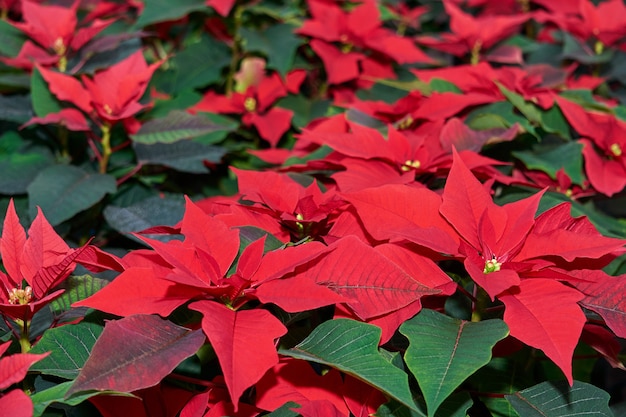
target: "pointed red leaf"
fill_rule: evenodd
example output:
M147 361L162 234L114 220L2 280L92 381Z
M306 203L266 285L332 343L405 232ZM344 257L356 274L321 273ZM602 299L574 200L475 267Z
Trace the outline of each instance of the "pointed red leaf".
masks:
M442 290L430 288L419 281L419 277L414 277L373 248L354 236L347 236L332 244L335 249L310 268L303 272L304 276L314 278L318 284L324 285L341 295L351 300L347 303L361 319L367 319L388 313L406 306L425 295L439 294Z
M571 205L567 203L562 203L546 211L537 217L534 228L527 238L524 246L520 254L520 258L529 259L542 256L548 254L561 257L567 261L572 261L576 258L599 258L612 252L620 250L626 245L626 240L606 237L600 234L590 221L584 216L573 218L570 213Z
M221 276L225 275L237 255L239 248L239 231L236 229L232 229L222 222L208 215L187 197L186 198L185 214L181 222L181 232L185 237L185 244L193 245L198 248L204 251L215 259L219 265L219 269Z
M284 357L280 362L264 375L256 385L256 405L260 408L271 412L290 400L301 405L309 401L326 400L333 404L344 414L348 414L348 410L343 400L342 377L340 373L333 369L320 376L308 362Z
M81 110L86 113L90 113L92 109L90 95L89 93L77 79L72 76L50 70L37 66L37 70L41 73L41 75L48 84L51 92L60 100L72 103Z
M278 279L263 283L251 294L263 303L271 303L275 304L284 310L291 313L306 311L329 305L346 302L351 300L333 291L323 284L319 284L311 277L297 275L297 276L284 279Z
M38 298L42 297L51 289L63 281L72 271L75 266L75 260L87 246L83 246L83 247L70 251L67 255L60 259L55 264L41 268L35 274L30 280L29 283L33 290L34 295Z
M600 279L596 282L579 282L575 283L576 288L585 295L581 302L582 306L591 310L599 314L612 331L619 337L626 338L626 275L622 275L617 277L612 277L601 271L597 271L597 275Z
M20 389L14 389L0 397L0 409L5 415L13 417L33 417L33 404L30 396Z
M176 308L198 295L198 291L190 287L178 285L168 280L157 278L159 271L149 267L130 267L120 274L109 284L90 297L73 304L73 307L89 307L120 316L130 316L136 314L156 314L166 317Z
M48 352L43 354L14 354L0 358L0 391L4 390L12 385L21 381L25 378L28 370L34 363L48 356L52 352ZM10 341L0 345L0 348L9 347Z
M116 256L104 251L97 247L92 245L87 245L84 250L81 251L79 256L74 260L92 272L99 272L107 270L112 270L121 272L126 268L124 262Z
M20 223L14 206L13 199L11 199L8 206L3 225L2 236L0 239L0 252L4 268L8 275L8 279L13 287L20 286L22 281L22 274L20 270L21 260L26 240L26 234L24 228Z
M89 131L92 129L84 115L79 111L73 108L61 109L58 113L50 113L43 117L33 117L26 123L19 128L23 128L33 124L56 124L63 126L72 131Z
M349 375L345 375L344 388L344 399L354 417L368 417L375 414L379 407L383 404L387 402L387 398L380 391L358 379Z
M619 357L621 350L621 344L618 338L612 333L604 327L588 323L583 327L583 332L580 339L602 355L607 362L614 368L626 370L626 367Z
M285 334L287 330L279 320L266 310L250 310L234 311L219 303L208 301L200 301L189 304L189 308L203 314L202 327L216 353L223 372L230 396L236 410L239 399L243 392L258 381L268 369L278 363L278 356L275 345L275 339Z
M523 280L519 286L508 290L501 294L499 298L505 305L504 320L509 327L511 335L530 346L542 350L563 372L571 385L573 381L572 372L572 360L573 352L579 340L586 318L578 303L584 296L577 290L566 286L556 281L538 278Z
M290 128L293 115L293 111L286 109L277 107L273 107L264 114L252 113L247 113L242 119L243 123L254 125L262 138L269 142L272 147L276 147L280 139L286 131Z
M28 231L28 238L24 246L24 250L20 267L21 272L28 283L32 286L35 291L35 295L41 297L49 287L46 287L46 282L40 282L34 284L35 277L39 271L44 268L56 265L70 252L70 248L60 236L55 231L45 218L40 208L38 208L38 213ZM32 285L37 285L37 289Z
M478 226L479 220L490 205L495 205L486 189L471 172L456 152L454 152L454 161L452 166L444 188L440 212L457 231L469 244L475 248L481 248L481 239L478 234L479 227Z
M107 323L103 332L96 342L86 363L67 393L68 397L77 392L92 390L110 390L124 392L130 392L156 385L186 358L194 354L204 343L205 337L199 330L191 331L153 315L135 315Z
M296 412L303 417L346 417L349 415L343 413L338 409L336 405L329 401L325 399L320 400L308 401L303 404L299 407L291 409Z
M455 232L439 213L441 202L441 197L429 189L411 187L403 185L386 185L379 187L341 195L355 207L367 231L377 240L384 240L401 237L428 248L443 253L454 254L458 253L458 239ZM414 203L419 200L419 204Z

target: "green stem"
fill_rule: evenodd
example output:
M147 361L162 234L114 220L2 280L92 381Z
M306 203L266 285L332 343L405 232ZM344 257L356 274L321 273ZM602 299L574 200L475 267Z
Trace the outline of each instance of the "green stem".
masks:
M241 4L235 7L233 15L233 35L232 56L226 81L225 92L227 96L231 95L234 90L234 77L237 70L242 51L242 39L240 33L240 29L242 24L244 8Z
M61 148L61 154L64 159L69 159L70 155L69 154L69 152L68 129L64 126L60 125L58 127L58 135L59 141Z
M99 162L99 172L102 174L106 174L109 160L112 153L110 141L110 134L111 126L109 123L105 122L101 128L102 132L101 144L102 148L102 153L101 158Z
M486 292L482 288L475 284L474 288L473 295L476 301L472 303L472 309L471 322L477 322L481 321L483 313L485 310L488 300L488 296Z
M20 329L20 333L19 342L21 350L21 353L28 353L32 346L29 340L29 331L30 321L24 321L17 319L16 322Z

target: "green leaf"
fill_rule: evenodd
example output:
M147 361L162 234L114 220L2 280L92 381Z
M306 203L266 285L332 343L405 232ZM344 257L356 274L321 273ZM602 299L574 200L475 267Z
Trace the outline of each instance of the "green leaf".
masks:
M452 83L448 81L442 79L436 78L432 78L429 84L433 91L442 93L446 92L450 92L458 94L463 94L462 90Z
M108 193L114 193L117 189L115 178L110 175L87 172L76 166L62 165L53 165L41 171L27 189L29 197L29 213L33 219L37 212L37 206L41 207L44 214L51 225L57 225L78 213L91 207L98 202Z
M492 359L489 364L483 367L470 377L468 381L473 390L483 393L511 394L534 384L533 371L528 369L528 364L533 362L529 357L530 353L527 349L522 351L508 357L497 357ZM512 417L517 415L509 402L503 397L490 395L484 396L479 395L480 399L495 417Z
M203 35L194 43L188 45L168 61L169 69L156 72L151 81L159 90L172 95L176 95L180 92L206 86L222 79L222 68L229 65L231 57L230 49L223 43L207 35Z
M185 209L185 201L182 195L165 195L163 196L152 196L131 205L124 207L109 205L104 209L103 214L105 219L110 226L117 231L124 234L128 234L132 232L137 232L159 225L172 226L179 222L183 217Z
M541 144L534 146L532 150L513 152L512 155L521 160L528 169L539 170L547 173L551 178L556 179L556 172L562 168L571 179L573 183L581 185L584 181L583 172L582 144L578 142L567 142L557 145Z
M531 103L525 100L522 96L511 91L506 88L497 82L496 81L497 86L510 103L511 103L531 122L535 124L541 124L541 113L538 107Z
M30 96L26 95L0 95L0 120L10 121L21 124L25 123L33 117L32 104ZM2 79L0 77L0 87L2 83Z
M74 381L67 381L47 389L37 392L31 396L34 408L33 413L33 417L39 417L43 415L47 407L53 404L59 404L71 406L75 406L92 397L102 393L96 392L91 392L79 394L66 399L64 397ZM110 394L129 396L133 395L112 392Z
M193 115L181 110L173 110L166 117L151 120L143 124L136 134L130 135L131 139L136 143L151 145L156 143L169 144L186 139L198 137L213 132L221 130L229 130L230 126L222 126L213 122L211 119L201 114L197 115Z
M535 127L531 124L527 118L516 113L513 105L507 101L502 101L480 107L470 113L465 121L469 127L475 130L482 130L494 128L508 128L517 123L527 132L536 136Z
M191 12L195 11L204 10L208 11L209 9L206 5L204 0L178 0L174 2L167 0L144 0L144 9L134 26L138 29L154 23L176 20L187 15Z
M37 117L44 117L51 113L58 113L62 108L59 102L50 91L46 82L41 75L37 68L33 68L31 76L31 96L33 109Z
M200 174L210 172L209 168L203 162L219 163L226 152L224 148L211 145L207 145L191 140L185 140L169 144L159 143L149 145L137 143L134 146L137 159L141 164L146 165L150 164L167 166L182 172L187 172Z
M257 51L265 54L268 59L268 66L275 69L284 76L292 68L297 48L305 41L294 33L295 26L288 24L276 24L262 30L252 30L245 28L241 28L241 34L244 41L245 50L250 51Z
M294 114L292 121L292 125L299 127L305 127L311 120L325 116L330 103L328 100L313 100L302 95L290 95L280 100L277 104L278 106L292 110Z
M0 56L10 57L14 57L19 54L19 52L24 42L25 37L22 31L9 24L7 19L0 19Z
M53 163L54 157L48 148L43 146L36 146L23 140L17 132L10 131L0 136L0 182L0 193L11 195L26 193L27 187L41 171Z
M87 360L96 341L104 329L95 323L83 322L73 325L66 325L59 327L46 330L41 338L29 353L44 353L50 351L50 355L33 365L30 369L47 375L51 375L67 379L72 379L76 378Z
M541 124L544 130L550 133L552 133L566 139L571 139L570 131L570 127L559 107L556 103L549 109L541 112Z
M610 395L604 391L590 384L575 381L571 388L566 381L548 381L504 397L509 401L520 416L529 417L567 417L581 415L588 417L614 417L608 406Z
M387 394L413 410L419 411L412 398L408 383L408 375L385 360L378 350L381 334L381 329L376 326L347 319L338 319L325 322L320 325L302 342L290 350L282 350L278 353L296 358L328 365L351 375L369 384Z
M602 53L597 54L585 45L582 44L575 38L567 32L561 32L563 39L563 49L561 55L561 59L572 59L583 64L599 64L606 63L612 60L613 56L613 52L611 48L606 48Z
M265 417L297 417L301 414L295 411L292 411L292 409L300 408L300 405L291 401L284 404L280 407L269 414L265 415Z
M89 297L108 284L109 281L88 275L84 275L80 276L71 276L64 280L60 287L66 290L61 296L54 299L49 305L53 314L57 316L71 310L71 305L76 302L80 301Z
M452 318L428 309L423 309L419 314L401 325L399 331L409 339L409 346L405 354L405 360L408 367L415 376L425 397L429 416L433 416L443 401L471 375L491 360L491 350L496 343L508 335L508 328L502 320L496 319L479 322L469 322Z

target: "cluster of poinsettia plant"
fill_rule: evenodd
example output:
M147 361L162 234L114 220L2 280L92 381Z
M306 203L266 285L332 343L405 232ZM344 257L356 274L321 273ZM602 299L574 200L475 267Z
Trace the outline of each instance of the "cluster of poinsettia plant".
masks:
M625 411L624 380L623 348L626 337L626 231L622 201L626 186L626 85L626 7L621 0L556 2L544 0L304 1L187 0L183 2L0 0L0 200L6 208L0 236L0 409L14 416L156 416L173 417L324 416L437 417L619 415Z

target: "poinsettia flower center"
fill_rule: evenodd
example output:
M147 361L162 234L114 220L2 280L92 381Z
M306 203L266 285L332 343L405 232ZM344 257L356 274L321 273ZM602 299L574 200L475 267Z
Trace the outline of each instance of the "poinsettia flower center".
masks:
M112 109L108 104L104 104L103 107L104 111L109 115L111 115L113 113Z
M472 47L470 61L471 59L471 64L474 65L478 64L480 60L480 53L482 46L482 42L481 40L477 40Z
M414 120L411 115L407 115L407 116L400 120L397 124L397 129L402 130L408 129L408 128L413 124Z
M622 150L619 144L615 143L610 146L610 150L612 154L616 157L620 157L622 154Z
M487 274L490 273L500 271L501 267L501 264L497 259L495 255L492 255L494 256L490 259L486 261L483 273Z
M418 160L406 160L402 166L401 169L402 171L407 172L411 170L412 169L419 169L422 163Z
M244 100L244 108L249 112L253 112L256 110L257 102L253 97L249 97Z
M67 50L67 49L62 38L60 37L58 38L57 38L53 44L52 48L55 52L56 54L60 56L64 56L66 54Z
M13 288L9 293L9 304L20 305L25 305L29 303L32 299L32 289L29 285L23 289Z

